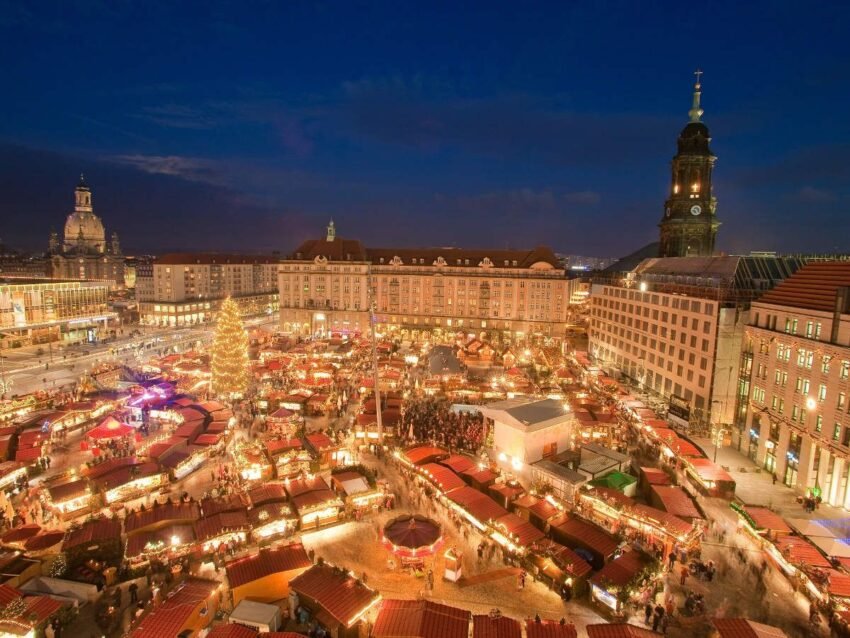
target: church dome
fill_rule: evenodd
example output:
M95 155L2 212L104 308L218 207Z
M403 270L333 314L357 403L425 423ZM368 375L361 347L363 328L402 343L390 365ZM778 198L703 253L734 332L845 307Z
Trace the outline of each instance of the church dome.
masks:
M68 216L65 224L64 235L66 247L82 247L90 249L95 249L102 252L105 246L105 232L104 227L99 217L90 212L75 211Z
M679 153L686 154L712 155L709 145L711 139L708 128L702 121L692 122L687 124L680 133L678 140L678 145Z

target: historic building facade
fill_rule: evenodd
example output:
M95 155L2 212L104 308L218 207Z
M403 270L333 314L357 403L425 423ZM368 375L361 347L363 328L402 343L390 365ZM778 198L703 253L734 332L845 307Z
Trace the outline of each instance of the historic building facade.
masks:
M376 323L385 328L404 331L491 332L514 339L535 336L562 336L570 299L579 280L567 280L550 248L540 247L530 250L473 250L454 248L365 248L360 241L339 238L331 221L325 238L306 241L281 262L279 287L282 331L301 335L356 334L369 331L369 307L374 304Z
M237 302L244 316L272 315L278 311L278 257L268 256L194 253L174 253L164 255L150 263L140 263L136 270L136 292L141 322L150 325L173 326L196 325L211 321L225 298L230 296Z
M47 258L47 270L50 277L58 279L71 279L108 281L113 288L124 287L124 258L121 250L117 233L113 233L108 242L102 220L93 212L92 195L91 190L82 175L80 181L75 190L75 207L73 212L68 215L64 229L64 236L61 242L57 233L51 233Z
M697 72L697 82L694 87L693 106L689 112L690 120L680 134L677 142L678 150L672 161L671 186L669 195L664 206L664 213L660 223L660 238L659 257L710 256L714 253L715 239L720 223L716 217L716 200L712 191L712 173L716 159L709 147L710 137L708 128L701 120L703 110L700 105L701 91L700 72Z
M748 357L748 404L742 412L743 420L741 450L784 483L800 492L815 491L829 504L850 509L850 359L850 262L810 262L752 305L745 341L745 353Z

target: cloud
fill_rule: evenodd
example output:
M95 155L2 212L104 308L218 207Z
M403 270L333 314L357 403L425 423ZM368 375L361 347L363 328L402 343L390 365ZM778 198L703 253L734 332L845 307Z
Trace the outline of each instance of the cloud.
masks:
M601 200L599 194L591 191L584 191L572 193L560 193L551 189L537 190L529 188L512 189L471 195L466 195L450 198L440 195L436 197L437 202L450 210L455 210L461 213L487 216L510 217L536 215L545 216L567 213L571 209L586 206L593 206Z
M166 104L164 105L143 107L135 117L149 121L159 126L170 128L201 130L211 129L220 125L223 121L222 117L213 114L206 108L200 108L178 104Z
M215 163L209 160L171 155L167 156L133 154L112 156L105 159L121 164L132 166L144 172L152 174L174 176L188 181L201 182L220 185L223 181Z
M838 196L833 192L829 190L808 186L804 186L795 193L795 198L801 201L809 203L818 203L833 202L837 200Z

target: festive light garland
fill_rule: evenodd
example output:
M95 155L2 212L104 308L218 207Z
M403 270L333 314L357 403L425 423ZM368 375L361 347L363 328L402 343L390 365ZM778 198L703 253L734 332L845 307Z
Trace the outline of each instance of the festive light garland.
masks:
M238 305L229 296L222 304L218 317L214 339L211 348L211 388L218 397L231 398L242 396L247 390L250 378L250 371L248 350L249 346L248 337L241 320Z

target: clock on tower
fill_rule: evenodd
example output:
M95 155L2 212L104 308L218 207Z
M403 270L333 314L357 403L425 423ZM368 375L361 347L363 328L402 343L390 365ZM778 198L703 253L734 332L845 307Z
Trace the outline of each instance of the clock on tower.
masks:
M717 231L720 224L715 217L716 201L712 193L712 173L716 159L709 147L710 137L708 128L701 120L703 113L701 106L701 70L695 73L697 78L694 88L692 108L689 112L690 120L680 134L677 143L677 152L671 163L671 184L670 193L664 205L664 214L659 224L660 230L659 257L709 256L713 254Z

